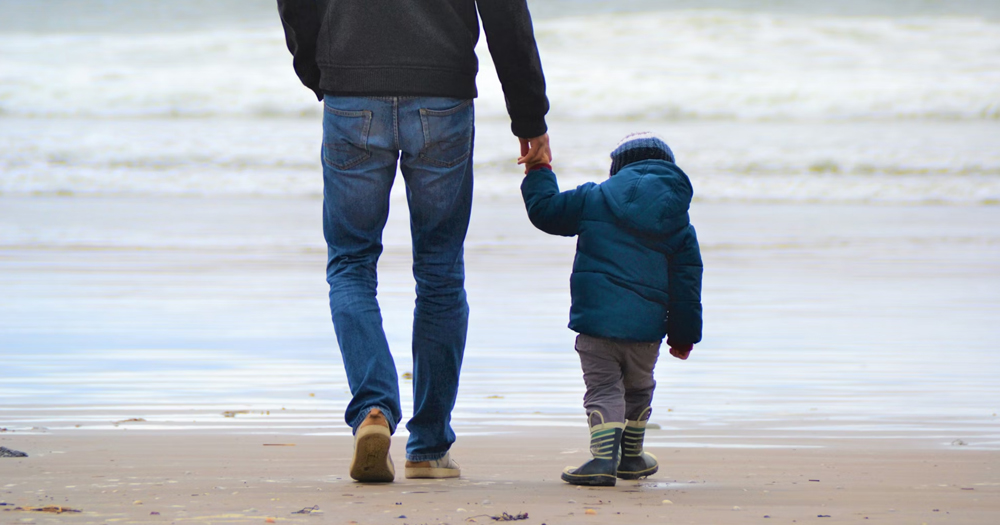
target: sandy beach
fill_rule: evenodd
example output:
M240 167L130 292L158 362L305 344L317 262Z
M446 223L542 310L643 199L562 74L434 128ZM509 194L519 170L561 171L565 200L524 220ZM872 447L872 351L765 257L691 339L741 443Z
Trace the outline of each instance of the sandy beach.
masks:
M738 524L751 523L865 523L990 524L1000 518L1000 462L995 452L896 448L870 442L854 442L848 448L833 440L813 449L691 449L651 448L662 461L661 472L648 480L621 482L614 488L577 488L557 479L562 467L585 459L580 432L559 431L503 436L465 437L453 451L463 466L463 477L456 480L404 480L399 472L394 484L359 484L346 477L351 447L350 438L273 435L240 436L118 434L77 436L0 436L0 444L29 451L30 458L0 460L0 523L265 523L268 517L279 523L436 524L495 523L491 516L528 514L525 524L628 523ZM52 514L16 508L58 506L81 511ZM395 440L393 454L399 464L402 460L402 442ZM295 513L306 508L316 509L312 515Z
M91 198L34 196L0 198L3 366L0 373L0 445L29 453L29 458L0 458L0 523L262 523L266 520L329 523L486 523L503 513L530 515L524 523L861 523L992 523L1000 519L1000 430L992 317L997 308L999 208L986 206L870 206L760 203L696 203L694 211L706 260L707 337L689 362L661 359L648 446L664 463L654 478L606 489L577 489L558 480L561 469L587 458L580 374L565 321L572 240L551 239L531 229L516 198L478 199L467 254L473 321L454 425L460 437L454 453L465 469L460 480L361 485L346 478L351 442L341 414L348 395L325 305L322 250L316 199ZM396 204L387 232L380 287L387 327L401 373L408 369L408 329L412 298L404 206ZM56 515L13 508L58 505L83 511ZM394 442L394 459L401 465L406 432L401 428ZM322 515L292 514L317 505ZM404 412L411 403L403 376ZM942 341L949 341L947 360L941 357Z

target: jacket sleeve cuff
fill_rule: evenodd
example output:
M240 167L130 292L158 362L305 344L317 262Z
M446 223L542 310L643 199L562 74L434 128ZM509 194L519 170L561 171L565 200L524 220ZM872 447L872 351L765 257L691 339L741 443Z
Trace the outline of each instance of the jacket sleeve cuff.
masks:
M544 135L547 131L547 126L544 116L536 119L526 119L520 118L512 120L511 129L514 135L520 138L529 139L535 138Z

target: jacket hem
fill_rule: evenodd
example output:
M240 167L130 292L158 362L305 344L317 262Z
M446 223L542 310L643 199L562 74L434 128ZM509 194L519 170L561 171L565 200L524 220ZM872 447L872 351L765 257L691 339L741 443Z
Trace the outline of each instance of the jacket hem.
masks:
M338 96L379 95L384 96L435 96L468 99L476 98L478 94L475 82L476 74L451 70L427 68L387 67L353 67L321 65L322 73L319 88L326 93Z

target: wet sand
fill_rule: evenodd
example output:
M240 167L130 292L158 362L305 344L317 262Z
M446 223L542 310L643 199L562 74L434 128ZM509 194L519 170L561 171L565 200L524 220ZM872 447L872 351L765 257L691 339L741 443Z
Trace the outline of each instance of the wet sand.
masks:
M0 523L92 523L131 522L263 523L266 519L339 523L487 523L491 515L529 513L528 523L992 523L1000 521L1000 390L995 322L1000 300L1000 207L697 202L693 212L705 258L706 339L688 362L661 358L648 446L665 464L655 479L604 489L576 489L557 480L563 467L586 459L586 430L580 402L583 387L566 320L573 242L533 231L516 196L478 198L466 252L472 321L454 425L460 439L454 453L465 469L461 480L359 486L346 478L351 440L341 414L349 396L327 312L318 199L299 199L0 196L0 422L0 445L27 452L28 459L0 458L0 502L13 506L65 505L85 512L57 515L0 509ZM409 329L413 298L405 208L397 196L386 234L379 289L388 335L401 375L409 369ZM411 411L408 379L401 376L404 415ZM402 464L405 429L395 439L394 458ZM316 504L322 516L291 513Z
M399 468L396 484L359 484L347 478L351 438L273 435L233 436L186 434L147 434L14 436L0 434L0 444L30 453L27 459L0 459L0 523L265 523L269 517L280 523L371 523L426 524L492 523L490 516L529 514L525 524L628 523L740 524L747 523L877 523L990 524L1000 519L1000 457L995 452L952 449L912 449L887 447L875 442L853 443L848 447L832 439L822 448L741 450L650 448L661 459L661 472L646 480L621 482L614 488L576 488L557 479L562 467L585 460L584 437L576 430L545 429L508 436L462 436L452 451L463 466L463 477L456 480L405 480ZM58 505L82 511L58 515L10 510L19 507ZM401 467L403 439L395 439L393 456ZM321 513L307 515L294 512L316 506Z
M195 430L228 433L345 434L342 412L349 397L327 307L319 199L2 196L0 210L0 426L23 432L42 426L49 432L120 431L113 422L138 417L148 420L144 431ZM970 448L1000 450L1000 388L996 322L1000 301L1000 207L698 202L692 212L705 259L705 339L686 363L664 356L658 365L653 422L675 432L661 441L672 446L742 446L764 436L780 446L803 445L802 438L879 439L942 448L962 439ZM582 429L582 381L567 320L573 240L542 235L528 223L520 200L514 195L477 197L466 252L471 319L468 343L454 425L462 436L532 426L540 419ZM379 291L388 339L397 361L405 415L411 412L409 344L413 296L405 199L397 192L386 232Z

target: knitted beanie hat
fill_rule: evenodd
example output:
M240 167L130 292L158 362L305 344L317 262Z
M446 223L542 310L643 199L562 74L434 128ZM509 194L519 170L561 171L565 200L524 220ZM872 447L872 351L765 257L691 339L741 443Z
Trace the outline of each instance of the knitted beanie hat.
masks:
M643 160L658 159L675 162L674 154L664 140L651 132L632 133L622 140L611 154L612 162L610 172L612 176L629 164Z

